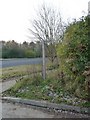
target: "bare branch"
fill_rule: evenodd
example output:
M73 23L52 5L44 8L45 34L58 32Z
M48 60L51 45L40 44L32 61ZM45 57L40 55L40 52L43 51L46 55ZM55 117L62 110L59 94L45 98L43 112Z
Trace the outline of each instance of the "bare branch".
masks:
M32 34L38 39L41 41L45 41L43 42L47 44L46 48L47 47L47 49L49 53L49 54L53 54L51 55L54 59L56 51L55 48L56 43L61 40L61 39L63 35L64 29L61 16L59 12L56 12L53 8L47 7L44 3L41 7L40 11L38 13L37 18L33 20L33 25L34 31L30 29L29 29ZM47 46L49 45L50 45L48 48Z

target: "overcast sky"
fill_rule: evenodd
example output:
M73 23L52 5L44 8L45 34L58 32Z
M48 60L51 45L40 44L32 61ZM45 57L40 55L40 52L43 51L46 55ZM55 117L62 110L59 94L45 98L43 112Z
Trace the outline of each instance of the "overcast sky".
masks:
M71 21L74 18L78 19L79 18L83 15L87 14L88 12L88 1L90 0L0 0L0 40L4 40L6 41L11 40L15 40L17 42L22 43L24 41L30 41L27 36L29 35L28 28L30 25L29 19L32 20L35 14L35 10L37 10L43 2L44 1L48 4L60 10L60 12L64 21L65 21L66 23L67 19Z

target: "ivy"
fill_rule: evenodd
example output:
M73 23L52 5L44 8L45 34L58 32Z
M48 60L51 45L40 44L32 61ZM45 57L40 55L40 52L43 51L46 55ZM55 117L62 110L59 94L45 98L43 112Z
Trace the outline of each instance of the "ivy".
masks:
M79 21L75 21L69 25L68 26L64 34L64 38L62 42L58 47L57 52L60 59L60 69L63 70L63 71L68 78L68 80L66 76L66 82L65 86L67 86L68 82L68 81L73 84L75 87L74 91L73 92L77 91L78 88L79 90L79 92L82 88L85 92L85 77L83 75L84 70L85 72L85 67L87 64L89 55L88 57L88 16L84 16L86 17L82 17ZM70 87L71 90L71 86ZM75 83L76 81L76 84ZM77 87L76 85L77 84Z

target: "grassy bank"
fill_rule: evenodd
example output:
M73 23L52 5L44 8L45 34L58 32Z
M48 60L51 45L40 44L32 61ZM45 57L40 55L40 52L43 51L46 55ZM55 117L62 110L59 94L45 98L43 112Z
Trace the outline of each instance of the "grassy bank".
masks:
M47 73L46 71L47 76L46 80L43 80L41 74L42 66L40 65L26 65L14 67L4 68L2 70L2 77L1 75L2 81L10 80L11 78L15 78L17 81L17 77L20 77L20 80L10 89L3 93L3 96L11 96L24 98L28 99L45 100L55 103L61 103L61 102L72 105L83 106L89 107L90 106L90 102L87 102L87 100L83 99L85 97L76 97L74 93L71 92L73 91L68 91L66 86L63 85L62 80L60 77L59 70L56 65L52 66L51 63L48 63L47 66ZM26 74L26 77L22 77L25 76ZM69 83L68 86L69 88Z
M12 88L5 92L4 93L3 95L6 96L11 96L23 98L27 99L44 100L49 101L55 103L62 103L62 102L66 104L78 106L83 106L90 107L90 102L87 102L86 100L76 97L75 96L75 95L67 91L66 91L64 87L62 87L61 82L59 79L55 79L55 71L49 71L49 76L47 72L47 79L45 80L43 80L40 74L40 73L35 74L30 76L30 77L20 79ZM57 71L56 72L57 74Z

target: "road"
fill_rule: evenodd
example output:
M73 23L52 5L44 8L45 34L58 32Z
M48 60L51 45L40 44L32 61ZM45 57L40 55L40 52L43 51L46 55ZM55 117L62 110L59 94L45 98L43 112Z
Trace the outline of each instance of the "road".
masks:
M2 111L2 117L5 118L47 118L45 117L49 118L53 118L55 116L53 115L48 113L37 109L35 108L30 107L32 106L28 106L17 104L3 102Z
M82 115L77 113L76 115L76 113L72 113L68 112L67 113L63 112L58 113L51 111L39 108L34 107L36 106L24 105L16 104L3 102L2 110L2 114L3 118L87 118L87 116L86 115Z
M27 58L22 58L18 59L4 59L0 60L0 68L10 67L14 66L23 65L34 64L38 64L42 63L42 58L29 58L31 59Z

